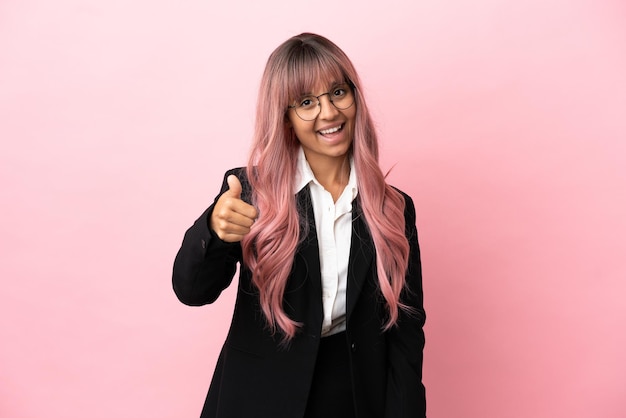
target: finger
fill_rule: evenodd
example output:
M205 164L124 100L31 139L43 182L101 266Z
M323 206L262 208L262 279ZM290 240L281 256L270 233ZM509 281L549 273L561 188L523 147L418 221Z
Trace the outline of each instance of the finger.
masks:
M232 242L236 242L242 240L244 236L250 232L250 227L244 226L229 222L223 219L217 219L212 226L212 228L223 241Z
M239 199L232 199L226 202L226 206L233 212L248 218L253 222L258 217L258 213L255 207Z
M227 234L222 235L224 236L220 236L220 239L225 242L231 242L229 243L239 242L243 240L244 235L235 234L231 234L229 233Z
M250 228L248 227L243 226L234 224L228 224L223 227L224 228L219 228L220 233L223 235L232 234L239 235L243 236L250 232Z
M227 179L228 187L229 185L229 190L225 193L232 197L241 198L242 188L240 181L235 175L229 175Z
M229 211L221 216L218 214L218 218L224 222L223 228L227 228L226 224L230 224L246 228L250 228L254 224L255 220L254 218L245 215L234 211Z
M242 235L247 234L254 223L255 219L234 211L232 206L243 206L242 210L248 209L252 208L252 212L255 214L256 210L245 203L234 198L228 198L228 202L223 205L216 207L211 217L210 225L213 231L217 233L219 237L223 239L224 235L232 233Z
M246 234L250 232L250 227L235 224L219 218L212 218L211 223L211 229L217 234L219 238L225 241L230 242L241 241Z

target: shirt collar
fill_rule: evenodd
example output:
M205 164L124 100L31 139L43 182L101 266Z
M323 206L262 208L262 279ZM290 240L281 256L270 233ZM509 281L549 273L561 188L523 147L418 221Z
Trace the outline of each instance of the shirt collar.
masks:
M296 174L294 186L294 194L296 194L309 184L310 182L315 181L314 175L307 161L303 151L302 147L299 147L297 161Z
M294 186L294 195L299 192L311 182L313 182L321 186L315 177L309 164L306 159L303 149L299 147L295 181ZM349 180L346 189L350 191L351 195L350 201L354 200L358 193L358 187L353 157L350 155L350 171Z

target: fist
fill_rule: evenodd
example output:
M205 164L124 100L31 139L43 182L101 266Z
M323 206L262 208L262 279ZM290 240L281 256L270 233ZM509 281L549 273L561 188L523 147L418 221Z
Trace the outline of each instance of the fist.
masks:
M227 179L229 189L221 195L215 205L210 221L210 227L224 242L240 242L249 231L253 225L258 214L256 208L241 200L242 187L240 182L235 175L230 175Z

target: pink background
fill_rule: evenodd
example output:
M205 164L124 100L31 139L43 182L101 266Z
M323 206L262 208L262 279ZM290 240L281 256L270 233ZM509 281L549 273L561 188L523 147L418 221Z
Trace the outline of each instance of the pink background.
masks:
M623 300L626 293L626 4L620 0L435 1L390 1L367 5L360 1L283 1L235 2L140 0L5 0L0 3L0 279L0 416L15 418L48 417L197 417L233 310L232 288L213 306L192 309L177 302L170 286L171 265L185 230L212 200L227 168L244 164L252 129L257 87L267 55L282 41L301 31L316 31L334 40L350 55L361 74L383 143L383 169L394 167L389 180L414 196L421 239L428 320L424 373L431 418L516 417L619 418L626 416L626 304Z

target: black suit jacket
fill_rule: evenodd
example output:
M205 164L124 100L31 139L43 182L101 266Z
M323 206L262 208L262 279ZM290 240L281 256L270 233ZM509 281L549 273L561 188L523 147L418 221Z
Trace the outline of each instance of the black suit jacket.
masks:
M219 357L201 418L295 418L303 416L312 379L322 324L321 278L318 246L310 195L308 187L297 194L298 209L306 234L299 245L285 293L283 306L290 318L303 324L295 338L285 347L280 345L280 337L269 332L260 308L258 292L251 282L251 274L244 264L240 270L237 297L231 327ZM358 197L353 204L353 224L348 273L346 343L349 348L357 418L425 418L425 392L422 383L423 324L425 320L422 291L420 257L415 224L415 211L411 198L402 193L405 198L406 235L410 244L410 260L406 276L407 286L401 300L412 308L412 313L401 312L397 326L385 332L381 331L388 313L378 286L374 245L362 215ZM209 230L209 221L214 205L207 209L187 232L175 260L173 274L173 287L179 299L187 305L202 305L213 302L232 281L238 263L243 260L240 243L225 243ZM226 172L220 195L229 188L225 179L231 174L238 175L243 187L242 199L250 201L250 186L243 168Z

